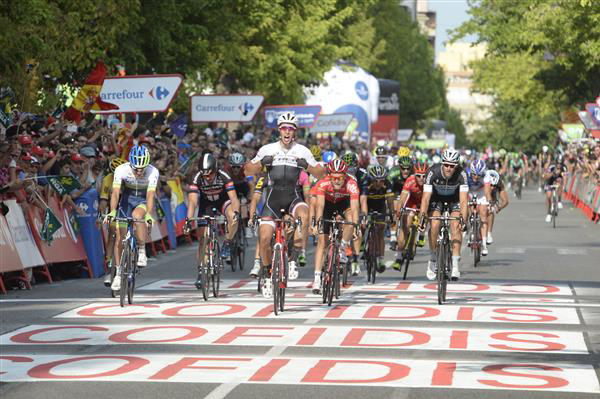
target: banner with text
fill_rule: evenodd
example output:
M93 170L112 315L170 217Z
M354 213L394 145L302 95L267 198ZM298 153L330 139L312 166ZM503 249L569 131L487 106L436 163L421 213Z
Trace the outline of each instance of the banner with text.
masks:
M195 95L190 97L190 108L191 120L194 122L248 122L253 119L264 100L263 95Z
M282 105L280 106L266 106L263 108L264 112L264 124L266 128L277 128L277 118L282 114L286 112L290 112L294 113L298 119L298 128L310 128L314 126L318 118L321 111L321 105Z

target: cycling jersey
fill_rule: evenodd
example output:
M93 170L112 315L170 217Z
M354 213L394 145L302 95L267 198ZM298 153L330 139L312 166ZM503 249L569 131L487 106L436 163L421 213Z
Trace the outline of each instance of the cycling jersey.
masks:
M361 188L361 196L366 196L368 209L369 211L373 210L382 213L386 213L386 206L387 198L393 197L394 195L391 184L388 180L383 180L383 186L376 186L375 180L368 178L365 179Z
M104 176L102 180L99 198L102 199L109 200L110 195L112 186L114 173L109 173L108 175Z
M423 191L432 193L429 210L441 210L444 202L451 204L451 211L459 210L459 192L469 192L466 173L459 164L454 169L452 175L447 178L443 176L442 168L442 164L438 163L431 166L426 176L424 184Z
M557 184L563 177L563 173L567 172L566 166L560 165L557 174L556 169L557 169L555 165L551 165L546 171L545 173L551 173L550 177L544 180L544 187L545 191L551 191L552 187L550 186Z
M524 160L521 158L520 158L516 160L511 160L509 166L515 171L519 171L523 166L524 168Z
M229 164L226 164L224 168L225 172L230 176L234 184L236 192L238 198L248 198L250 194L250 186L249 182L244 173L243 168L239 168L239 170L236 174Z
M388 179L392 186L392 190L396 195L400 195L402 191L404 184L408 178L405 178L402 174L402 170L400 166L394 166L389 172Z
M345 182L339 190L334 188L329 176L319 180L311 190L311 194L325 196L325 202L336 203L351 200L359 200L359 195L360 193L358 185L355 179L349 175L347 175Z
M469 193L469 197L477 196L477 203L480 205L487 205L488 203L485 193L484 187L491 184L491 175L490 171L486 171L484 175L479 177L476 182L472 177L472 174L469 173L469 170L467 170Z
M319 165L308 148L304 146L294 142L289 149L283 148L280 141L273 143L261 147L252 162L257 163L267 156L273 157L273 161L267 172L267 177L269 188L262 214L262 217L281 218L281 209L285 210L290 213L293 213L296 207L304 202L303 193L302 189L298 184L302 169L297 166L297 159L304 159L310 167L315 167Z
M409 193L409 196L405 205L404 206L408 208L413 208L418 209L420 208L423 191L423 186L419 186L414 175L410 175L404 184L402 191L405 191Z
M146 204L146 197L148 191L152 192L156 191L159 177L159 171L153 165L148 165L144 170L142 176L138 178L135 174L132 167L129 163L125 163L115 168L112 185L112 189L119 191L123 182L123 189L120 197L119 206L119 216L131 217L133 210L140 206L144 207Z
M223 214L225 213L225 209L229 204L229 197L228 192L236 190L233 182L229 175L224 172L219 170L215 174L212 180L208 181L200 172L196 174L189 189L199 194L200 195L198 215L200 216L204 215L213 208L217 209Z

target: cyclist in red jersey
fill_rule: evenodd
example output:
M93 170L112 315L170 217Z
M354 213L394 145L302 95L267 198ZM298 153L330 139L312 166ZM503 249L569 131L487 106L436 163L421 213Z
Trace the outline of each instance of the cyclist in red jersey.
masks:
M421 204L423 190L423 186L427 169L427 164L419 161L414 164L414 174L407 178L403 186L399 199L402 209L406 208L419 209ZM393 265L393 269L400 270L402 263L402 251L405 245L405 240L408 234L409 226L415 215L415 211L409 211L403 215L401 222L401 228L398 236L397 251L396 259ZM421 237L417 245L424 246ZM396 216L400 221L400 212Z
M313 289L313 294L319 294L321 287L321 272L326 239L330 229L330 224L321 222L322 218L330 220L335 212L344 216L345 220L358 224L359 214L359 201L360 191L357 183L354 178L347 174L348 166L342 159L335 159L327 165L328 176L318 181L311 191L316 197L316 218L319 222L319 233L315 257L315 267ZM348 261L345 249L352 238L352 227L346 224L343 229L341 246L344 250L340 251L340 263L345 263Z

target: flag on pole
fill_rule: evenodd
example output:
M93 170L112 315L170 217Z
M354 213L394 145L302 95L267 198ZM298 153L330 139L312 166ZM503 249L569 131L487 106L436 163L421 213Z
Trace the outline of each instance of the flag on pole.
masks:
M50 245L53 239L53 234L63 226L58 219L53 213L49 207L47 207L44 216L44 221L43 226L41 232L41 239L49 245Z
M187 129L188 123L187 116L184 112L184 114L180 115L177 119L170 124L170 126L172 133L176 135L178 138L182 138L184 136Z
M82 117L92 109L97 110L105 110L120 109L116 105L102 101L100 94L103 82L107 72L106 67L102 61L98 61L97 65L91 72L87 78L84 85L79 91L73 102L64 115L65 119L78 123L81 121Z
M70 194L72 191L82 188L81 184L75 177L71 176L53 176L47 178L50 185L58 194L62 196L66 194Z

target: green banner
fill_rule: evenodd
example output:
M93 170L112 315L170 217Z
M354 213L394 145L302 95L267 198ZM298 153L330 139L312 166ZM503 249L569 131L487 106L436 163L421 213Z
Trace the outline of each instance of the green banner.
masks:
M73 191L81 188L82 187L79 181L75 177L71 176L61 176L57 177L49 177L48 180L50 185L58 194L62 196L66 194L70 194Z
M41 239L49 245L50 245L53 239L53 234L63 226L58 219L53 213L49 207L47 207L44 216L44 221L43 226L41 232Z

